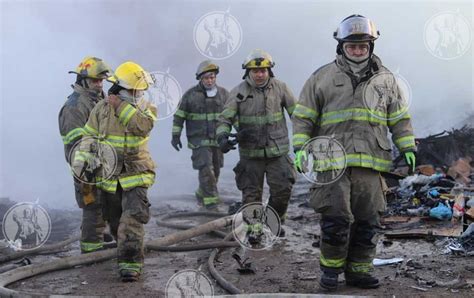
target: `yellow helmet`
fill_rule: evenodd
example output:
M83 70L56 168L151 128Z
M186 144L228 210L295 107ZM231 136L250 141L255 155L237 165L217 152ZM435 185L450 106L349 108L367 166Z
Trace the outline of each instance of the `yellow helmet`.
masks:
M118 66L115 72L111 77L107 78L108 81L118 85L126 89L131 90L145 90L149 88L149 86L155 84L150 74L146 71L139 65L130 61L128 61Z
M196 73L196 79L199 80L202 74L206 73L207 72L214 71L217 75L219 72L219 66L210 60L206 60L202 62L201 62L198 67Z
M103 60L96 57L85 57L77 67L75 71L69 71L69 73L74 73L83 77L91 78L96 79L106 79L112 72L112 70Z
M270 68L274 67L275 63L273 61L272 57L266 52L260 49L255 49L250 53L244 61L242 65L243 70L244 69L261 68Z

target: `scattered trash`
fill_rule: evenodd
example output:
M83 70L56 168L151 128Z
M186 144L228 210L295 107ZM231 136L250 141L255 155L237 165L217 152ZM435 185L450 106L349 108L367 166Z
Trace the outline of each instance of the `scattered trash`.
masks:
M81 281L81 285L88 285L88 282L87 281L83 281L82 283Z
M441 220L450 220L453 214L451 208L443 203L444 202L439 202L437 206L437 207L431 209L429 213L430 217L435 218Z
M373 261L373 265L376 266L381 266L385 265L396 264L402 262L403 262L404 259L403 258L399 258L383 259L379 259L375 258Z
M252 263L247 263L248 258L242 261L242 258L237 253L233 253L232 256L237 262L238 263L240 268L237 269L240 274L255 274L256 270L252 265Z
M425 292L429 290L428 289L415 286L410 286L411 288L421 291Z

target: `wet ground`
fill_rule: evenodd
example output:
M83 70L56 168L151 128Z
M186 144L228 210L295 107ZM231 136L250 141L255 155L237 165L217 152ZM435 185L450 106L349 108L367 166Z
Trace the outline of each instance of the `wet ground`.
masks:
M236 249L225 249L217 258L216 267L222 275L245 293L301 293L326 294L317 286L320 273L318 263L319 252L318 243L319 236L318 215L305 206L305 185L299 184L295 190L286 224L286 237L279 240L271 249L263 251L245 251L243 256L248 258L256 270L255 274L242 275L237 272L238 265L231 255ZM449 254L445 254L442 239L430 242L422 239L383 241L385 237L380 237L376 258L387 258L400 257L404 259L404 263L376 267L375 273L381 281L381 287L373 290L365 290L344 286L343 276L340 277L340 289L334 294L370 296L409 296L426 297L439 296L470 297L474 296L472 285L474 281L474 258ZM215 296L227 294L212 278L207 267L210 250L189 252L161 252L151 251L146 253L145 270L140 281L135 283L121 283L118 278L115 260L45 274L11 284L9 288L30 293L41 294L100 296L143 296L164 297L167 282L176 272L186 269L200 270L210 278L213 285ZM163 198L152 208L153 218L172 212L197 209L194 198L191 193L186 195ZM66 256L79 254L79 244L74 244L69 251L31 257L34 264ZM146 238L150 240L175 232L176 230L160 227L152 220L146 226ZM240 195L228 184L223 183L221 194L226 205L238 199ZM80 222L80 212L68 212L69 224L73 226ZM211 236L201 236L186 242L189 244L218 239ZM212 219L194 218L194 223ZM57 234L56 240L60 240L64 235Z

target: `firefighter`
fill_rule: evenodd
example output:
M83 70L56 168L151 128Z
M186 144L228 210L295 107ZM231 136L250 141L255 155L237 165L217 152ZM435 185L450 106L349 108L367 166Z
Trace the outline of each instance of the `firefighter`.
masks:
M69 157L74 146L81 138L84 134L83 128L87 121L92 110L97 103L104 99L103 84L103 80L107 78L112 71L104 61L95 57L86 57L78 66L75 71L68 72L77 74L75 83L72 87L74 91L68 98L59 113L59 129L63 140L65 156L68 163L70 162ZM90 185L85 184L74 178L75 195L78 206L82 209L82 221L80 246L82 254L102 249L104 240L103 236L103 232L105 228L105 223L102 217L102 206L97 197L96 189Z
M147 190L155 181L155 166L148 149L148 141L157 113L156 107L144 99L144 92L153 82L151 76L140 65L129 61L120 65L112 76L107 79L114 84L109 90L107 99L98 103L91 113L88 121L84 128L85 134L100 138L97 147L107 143L115 149L116 164L112 177L103 177L99 173L97 186L101 191L102 200L106 206L104 210L104 216L109 222L112 235L117 239L118 251L118 267L121 280L125 282L138 280L143 268L144 256L144 226L149 220L150 216L149 209L150 205L147 195ZM90 143L83 141L80 148L80 153L87 157L91 147ZM82 167L83 162L89 162L87 158L74 160L75 167ZM105 153L106 150L98 150Z
M240 159L234 170L237 188L242 191L242 204L262 201L263 184L265 176L270 189L270 196L268 205L274 208L282 221L284 221L296 174L293 167L293 161L288 157L289 145L288 131L284 111L291 115L295 106L295 98L286 84L274 78L272 69L274 65L272 57L263 50L257 49L252 51L244 61L242 67L245 71L243 81L231 91L229 99L219 119L217 131L219 145L224 153L234 149L238 140ZM237 132L237 140L230 137L232 126ZM283 229L280 236L284 236Z
M389 172L391 165L391 147L387 135L389 130L392 134L392 140L405 157L408 165L414 170L415 164L415 142L411 122L403 96L392 74L382 64L380 59L374 54L374 41L380 36L373 22L361 15L351 15L342 21L334 34L334 38L338 41L336 60L320 68L312 74L303 87L299 101L292 117L294 134L293 142L296 155L295 164L298 171L302 172L305 165L306 152L302 150L302 145L313 137L322 136L330 137L344 146L347 167L341 177L329 184L317 185L311 191L311 204L315 211L322 214L320 223L321 229L321 245L320 266L323 273L320 282L321 287L328 290L337 290L338 275L344 271L347 285L363 288L375 288L379 286L379 280L371 274L373 270L372 263L376 248L376 228L379 224L379 214L385 210L385 200L383 192L384 181L379 172ZM367 86L382 74L389 79L385 82L391 88L390 99L381 101L376 104L368 104ZM319 164L331 164L317 175L333 175L330 170L345 167L336 160L326 162L322 159Z
M194 169L199 171L199 187L195 193L198 203L208 209L215 209L219 201L217 185L221 167L223 167L223 155L218 146L216 138L216 133L217 117L222 111L229 94L227 90L221 87L216 84L216 79L220 67L209 59L200 63L196 72L196 78L199 82L197 85L189 89L183 96L179 108L174 116L172 132L172 146L178 151L183 147L180 138L184 123L186 123L186 134L188 142L188 146L192 151L192 164Z

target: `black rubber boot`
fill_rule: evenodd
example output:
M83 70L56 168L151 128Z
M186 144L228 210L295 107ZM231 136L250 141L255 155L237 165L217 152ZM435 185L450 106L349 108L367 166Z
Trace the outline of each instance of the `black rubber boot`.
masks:
M121 270L120 273L121 281L124 282L134 282L139 280L140 274L139 272L131 270Z
M323 271L323 275L322 275L319 283L322 288L328 291L333 291L337 290L338 282L338 274L333 272L328 272Z
M345 273L346 285L364 289L369 289L378 288L380 284L378 279L369 274L361 274Z

